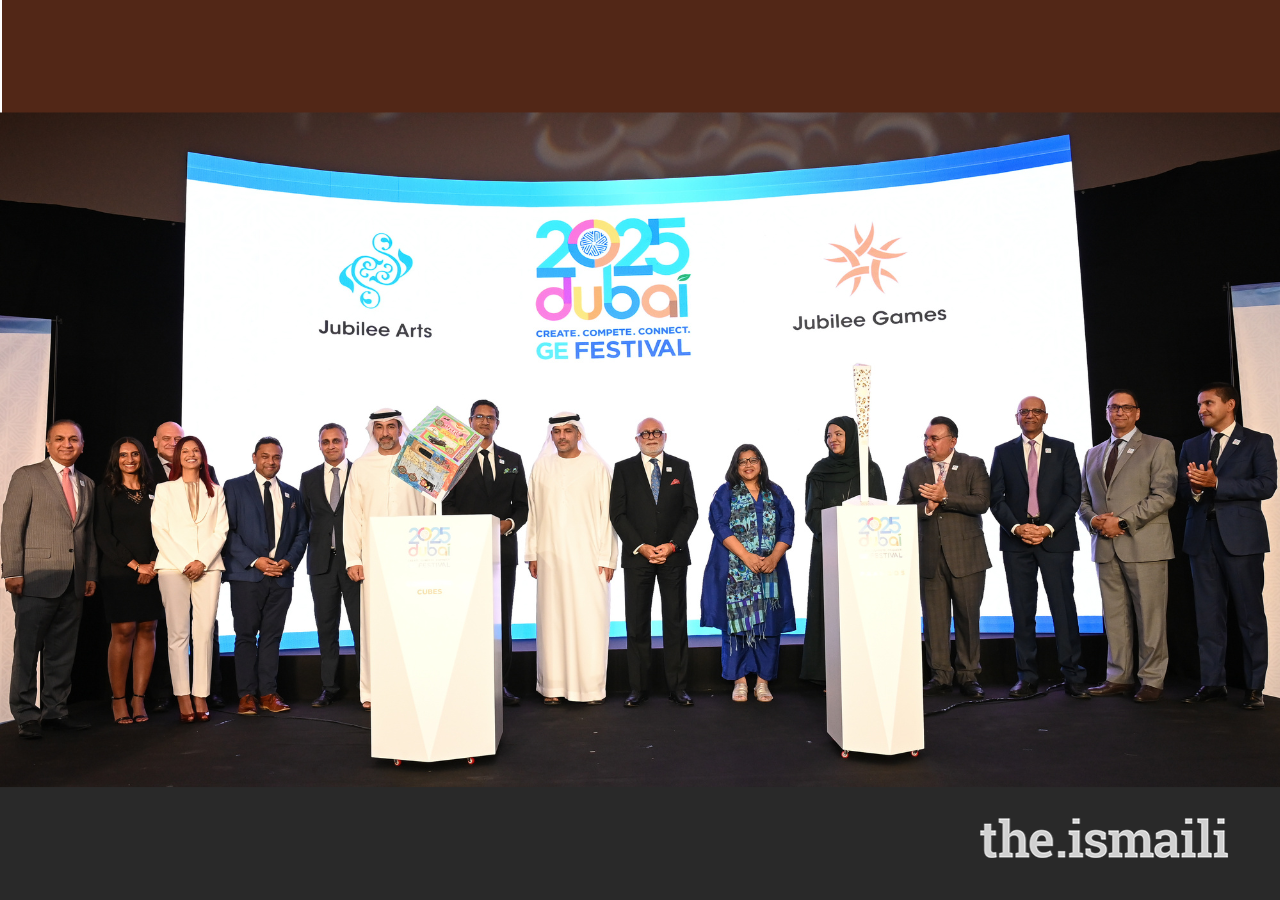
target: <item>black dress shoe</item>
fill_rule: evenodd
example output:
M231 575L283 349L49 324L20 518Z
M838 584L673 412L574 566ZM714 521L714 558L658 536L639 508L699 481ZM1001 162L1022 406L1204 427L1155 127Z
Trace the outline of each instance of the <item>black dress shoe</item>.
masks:
M332 702L336 700L338 695L337 691L331 691L323 688L321 693L310 705L315 708L321 708L329 706Z
M44 728L51 728L55 730L82 731L91 728L89 724L72 719L69 715L63 717L43 720L42 724Z
M923 693L927 696L934 696L952 692L953 686L950 684L943 684L932 677L923 687Z
M154 699L147 698L146 704L152 713L161 713L165 712L171 707L173 698L167 695Z
M1092 697L1086 685L1082 683L1071 683L1069 682L1065 684L1065 691L1069 697L1077 699L1091 699Z
M977 679L960 683L959 689L962 694L967 697L980 699L984 697L985 693Z
M1245 709L1264 709L1263 691L1259 690L1249 690L1245 700L1241 706Z
M42 732L40 722L37 720L19 724L18 729L18 737L25 739L38 739L42 738Z
M211 694L206 698L207 704L211 709L223 709L226 705L225 701L218 695L214 694Z
M636 707L648 699L648 693L644 691L632 691L627 697L624 702L624 707Z
M506 706L519 706L521 701L520 698L512 693L504 686L503 689L503 704Z
M1020 679L1010 691L1008 696L1012 698L1020 698L1032 696L1038 692L1038 682L1034 681L1029 681Z
M1195 694L1189 697L1185 698L1183 702L1192 703L1200 703L1224 699L1228 696L1226 687L1222 685L1215 686L1201 686Z
M694 705L694 701L686 691L681 690L670 693L670 700L678 705L689 707Z

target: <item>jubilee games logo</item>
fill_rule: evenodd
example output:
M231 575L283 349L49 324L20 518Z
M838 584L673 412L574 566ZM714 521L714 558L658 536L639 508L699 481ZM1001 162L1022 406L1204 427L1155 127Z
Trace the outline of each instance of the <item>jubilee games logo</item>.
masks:
M688 273L683 272L690 259L690 245L677 230L685 227L684 217L674 218L626 218L615 225L603 219L589 219L573 225L561 220L550 220L539 226L535 237L542 239L560 234L560 243L536 268L537 279L555 279L559 282L538 292L534 306L541 317L552 322L564 319L571 313L588 322L605 313L613 319L627 320L643 309L652 318L679 318L688 317ZM574 281L594 281L598 270L600 283L585 285Z
M856 243L853 249L836 243L830 244L842 253L842 257L828 258L827 262L848 264L849 268L837 282L836 287L853 278L850 295L856 292L864 276L869 276L877 288L883 293L884 289L881 279L887 278L897 282L897 278L882 264L886 261L904 256L906 252L889 252L889 248L900 239L895 238L884 243L879 247L873 246L875 231L874 222L864 240L857 226L854 231Z

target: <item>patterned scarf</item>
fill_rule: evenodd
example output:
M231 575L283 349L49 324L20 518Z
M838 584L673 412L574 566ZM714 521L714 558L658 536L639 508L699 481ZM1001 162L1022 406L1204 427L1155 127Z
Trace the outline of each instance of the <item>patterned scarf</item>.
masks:
M729 556L729 569L727 581L727 630L730 637L730 654L740 640L753 647L756 637L763 637L766 607L778 610L781 606L776 572L764 574L753 573L736 554L726 550ZM755 502L745 484L740 483L732 488L730 518L730 529L746 550L760 556L767 556L775 547L777 530L777 511L772 493L767 489L761 492L763 507L763 533L758 529Z

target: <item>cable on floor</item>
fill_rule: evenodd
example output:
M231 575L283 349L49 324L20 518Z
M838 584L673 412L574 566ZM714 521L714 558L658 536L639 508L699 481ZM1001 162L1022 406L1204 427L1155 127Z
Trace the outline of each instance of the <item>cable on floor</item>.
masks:
M1025 701L1045 696L1052 691L1064 687L1065 681L1051 685L1031 695L1019 697L986 698L962 701L943 708L924 713L925 717L941 714L962 706L981 704L1015 702Z
M283 721L291 720L314 721L342 725L368 731L372 730L370 726L310 716L296 715L270 714L270 718ZM211 713L227 717L224 721L216 724L221 724L239 718L238 714L231 714L217 710L212 710ZM263 714L258 714L258 717L263 717Z

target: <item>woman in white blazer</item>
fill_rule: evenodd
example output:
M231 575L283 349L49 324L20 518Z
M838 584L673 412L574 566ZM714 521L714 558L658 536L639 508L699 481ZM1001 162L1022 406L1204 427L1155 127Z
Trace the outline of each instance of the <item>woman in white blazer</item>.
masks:
M179 440L172 457L180 463L171 469L169 481L157 485L151 515L153 534L159 552L155 566L166 616L171 679L183 722L207 721L209 717L207 702L213 653L213 631L216 618L223 567L221 552L229 529L223 490L212 482L204 446L198 438L187 435ZM188 642L190 642L194 680L188 671Z

